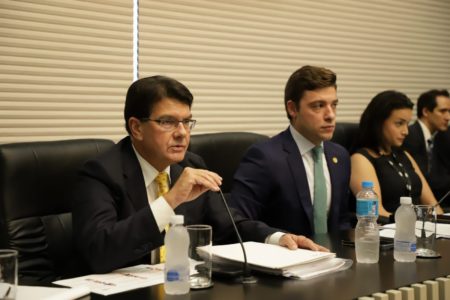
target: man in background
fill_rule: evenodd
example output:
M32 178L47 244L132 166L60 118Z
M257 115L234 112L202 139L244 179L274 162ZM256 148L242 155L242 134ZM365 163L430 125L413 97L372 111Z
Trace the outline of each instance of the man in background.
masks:
M420 95L417 102L417 121L409 126L409 133L404 142L403 147L413 156L430 185L431 188L437 199L443 196L450 188L450 167L447 163L449 154L444 151L444 145L449 136L444 133L448 130L448 124L450 120L450 100L448 90L440 90L432 89Z
M235 175L231 195L232 205L247 217L256 220L260 220L271 226L283 229L293 233L309 236L330 231L349 228L348 216L348 207L350 168L349 154L342 146L328 141L332 138L335 127L336 111L338 103L336 79L335 73L325 68L310 66L304 66L293 73L286 84L284 101L286 113L290 123L288 128L270 139L252 146L245 155Z

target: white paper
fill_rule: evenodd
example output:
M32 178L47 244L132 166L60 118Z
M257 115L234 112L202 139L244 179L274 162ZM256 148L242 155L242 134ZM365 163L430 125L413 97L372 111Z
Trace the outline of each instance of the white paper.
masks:
M269 244L253 242L245 242L244 245L246 252L248 264L273 269L283 269L292 266L311 262L331 257L335 257L335 253L323 252L301 249L291 250L285 247ZM242 249L239 243L235 244L212 246L212 253L213 257L217 257L228 260L239 262L243 262L244 260Z
M90 293L89 289L87 287L67 288L42 287L40 286L23 286L19 285L17 288L16 300L27 300L31 299L36 300L70 300L79 298L86 295Z
M289 268L283 271L283 276L287 277L291 277L296 279L305 280L320 276L321 275L332 273L336 271L342 270L346 263L348 264L347 269L351 266L353 261L345 259L337 258L331 258L318 262L320 263L315 262L307 264L295 266Z
M436 226L436 237L439 238L445 238L449 239L450 237L450 224L437 223ZM395 230L395 223L391 223L393 224L388 224L381 227L382 229L380 232L380 236L390 238L394 238ZM420 235L421 226L421 222L416 222L416 235Z
M110 295L149 286L160 284L164 283L164 264L150 265L143 265L145 264L119 269L107 274L93 274L74 278L55 281L53 284L70 287L79 287L81 286L88 287L92 293L103 295ZM195 266L200 263L190 260L190 275L197 273Z
M109 295L140 288L163 283L164 279L163 271L164 267L163 263L156 265L139 265L116 270L107 274L94 274L68 279L61 280L53 282L54 284L71 287L87 286L92 293L103 295Z

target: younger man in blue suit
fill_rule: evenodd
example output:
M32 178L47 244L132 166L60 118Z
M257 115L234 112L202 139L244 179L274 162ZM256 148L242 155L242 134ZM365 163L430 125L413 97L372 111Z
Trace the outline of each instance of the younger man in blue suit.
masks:
M266 141L252 146L244 157L235 175L231 194L232 204L247 217L254 220L260 220L271 226L283 229L293 233L311 236L317 233L324 233L334 230L350 228L347 218L348 210L348 193L350 173L349 153L340 145L330 142L335 128L336 107L338 103L335 73L328 69L312 66L304 66L293 73L286 84L284 103L290 126L284 131Z

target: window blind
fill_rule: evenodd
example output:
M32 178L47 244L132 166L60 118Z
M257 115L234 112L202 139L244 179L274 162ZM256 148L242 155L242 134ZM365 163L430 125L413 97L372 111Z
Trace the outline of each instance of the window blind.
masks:
M421 92L433 88L450 88L449 28L450 2L437 0L361 1L353 0L329 1L298 1L232 0L228 1L208 0L182 0L164 1L140 0L139 7L139 77L161 74L171 76L185 83L194 94L193 114L198 121L195 133L223 131L250 131L272 135L287 127L288 122L284 110L283 100L285 83L292 72L306 64L322 66L332 69L338 76L338 121L358 122L361 113L371 98L378 92L388 89L396 89L409 95L414 102Z
M0 77L0 143L23 141L48 140L93 137L117 139L124 134L122 112L126 90L133 78L132 65L132 1L109 0L79 1L35 0L37 1L2 0L0 4Z

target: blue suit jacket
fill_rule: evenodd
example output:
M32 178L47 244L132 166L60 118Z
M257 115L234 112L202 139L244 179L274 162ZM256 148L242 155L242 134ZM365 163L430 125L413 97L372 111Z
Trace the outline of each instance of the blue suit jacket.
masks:
M313 208L305 170L298 148L288 128L267 141L253 145L245 155L235 175L231 195L232 205L238 209L246 216L252 219L260 220L271 226L283 229L292 233L312 236L314 232L313 215ZM328 216L328 231L349 228L348 215L349 182L350 178L350 161L348 152L340 145L330 142L324 142L324 152L330 174L332 189L331 204Z
M132 148L130 138L127 137L100 156L87 162L80 175L78 184L73 194L73 226L75 241L82 255L88 264L92 272L100 273L109 272L117 268L144 263L150 263L150 252L163 244L164 236L159 230L148 202L146 189L142 172L136 156ZM237 241L231 222L224 205L218 194L214 192L206 192L193 201L182 204L175 209L175 213L184 215L186 224L210 224L213 228L213 238L215 243L225 243ZM243 239L263 242L267 236L277 231L265 224L246 219L239 215L236 210L231 210ZM187 166L205 169L205 164L199 156L188 152L182 162L171 165L171 181L173 185Z

